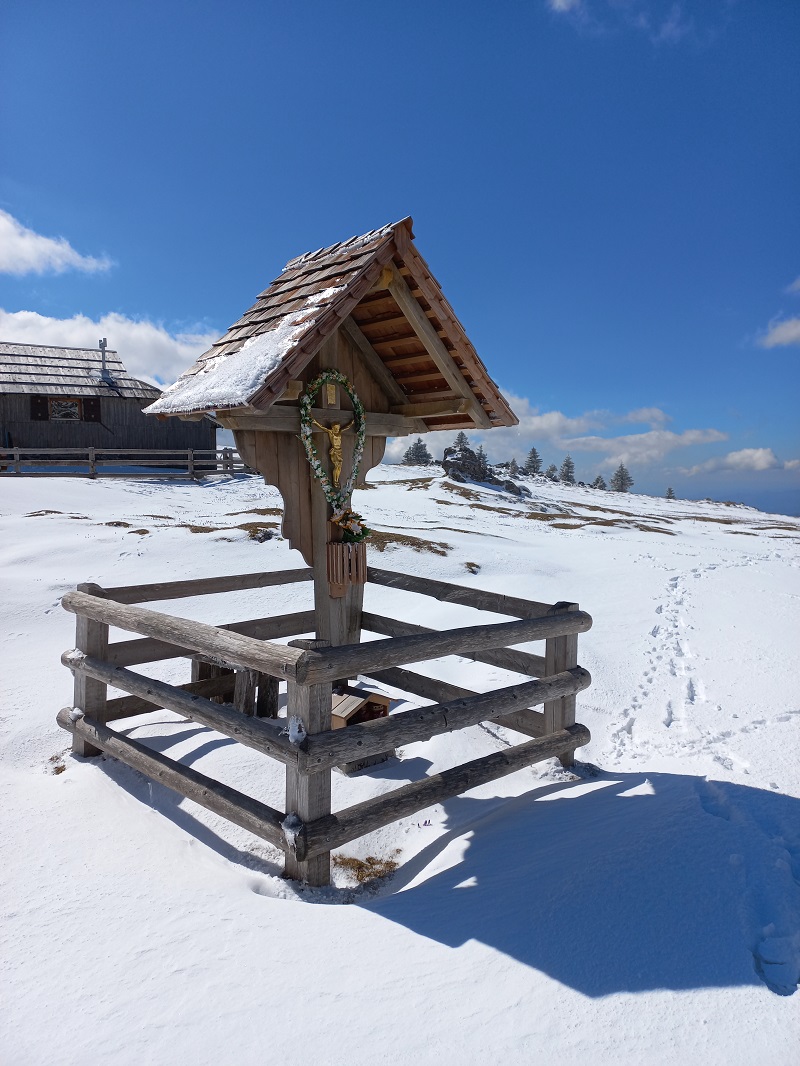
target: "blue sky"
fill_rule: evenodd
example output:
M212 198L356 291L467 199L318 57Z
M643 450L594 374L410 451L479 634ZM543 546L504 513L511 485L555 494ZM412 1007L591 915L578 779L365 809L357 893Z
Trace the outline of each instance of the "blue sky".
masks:
M0 339L94 345L105 334L133 372L169 382L242 313L292 256L412 214L418 243L484 360L522 419L518 432L494 431L483 439L491 458L522 457L533 443L548 463L571 453L581 479L627 464L639 491L740 500L770 509L800 512L800 444L797 415L800 354L800 76L800 4L782 0L532 0L521 2L304 3L168 1L157 3L5 0L0 19Z

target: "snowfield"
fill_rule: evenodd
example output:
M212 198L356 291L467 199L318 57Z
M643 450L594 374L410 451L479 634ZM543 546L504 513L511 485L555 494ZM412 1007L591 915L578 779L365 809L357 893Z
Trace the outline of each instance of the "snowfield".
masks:
M398 861L395 874L360 886L341 865L331 889L310 890L282 880L275 849L110 759L76 760L54 715L72 700L72 680L59 655L74 644L74 620L58 600L82 580L109 586L303 566L279 536L281 497L255 477L213 478L197 483L67 478L6 478L0 486L2 589L3 1014L0 1057L6 1066L93 1064L429 1064L786 1064L800 1063L800 700L797 687L800 520L722 504L676 502L536 482L530 498L446 480L439 469L381 466L353 502L374 530L372 564L539 600L575 600L594 617L594 628L579 640L579 658L594 680L578 698L578 717L593 733L572 774L553 761L530 768L388 827L342 849L343 856ZM122 731L282 810L283 767L165 710L117 724ZM486 725L405 747L400 758L348 779L334 773L334 809L521 740L509 729ZM157 604L152 608L215 623L309 609L313 592L309 583ZM438 627L466 625L499 617L368 585L365 609ZM476 689L499 687L517 675L453 657L417 668ZM188 663L177 660L140 668L168 681L188 681Z

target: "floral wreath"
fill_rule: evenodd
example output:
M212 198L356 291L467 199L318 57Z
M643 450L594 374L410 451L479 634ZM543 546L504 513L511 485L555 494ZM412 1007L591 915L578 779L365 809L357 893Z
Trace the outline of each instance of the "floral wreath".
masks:
M358 542L367 538L370 532L361 516L347 506L357 478L365 444L366 424L364 407L348 378L339 370L329 369L323 371L311 381L300 399L300 437L308 460L314 474L320 483L324 494L333 511L331 521L341 528L344 542ZM311 412L314 398L323 384L340 384L352 401L356 436L351 473L345 484L338 489L334 487L321 461L313 439L313 421Z

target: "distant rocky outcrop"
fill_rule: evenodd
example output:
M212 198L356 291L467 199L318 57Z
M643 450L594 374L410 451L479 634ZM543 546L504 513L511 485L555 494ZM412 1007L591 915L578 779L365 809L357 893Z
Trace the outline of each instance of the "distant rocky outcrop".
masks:
M478 452L467 446L453 446L445 448L442 464L446 475L455 481L463 483L471 481L494 485L517 496L531 495L528 489L507 477L499 476L497 470L488 463L482 451Z

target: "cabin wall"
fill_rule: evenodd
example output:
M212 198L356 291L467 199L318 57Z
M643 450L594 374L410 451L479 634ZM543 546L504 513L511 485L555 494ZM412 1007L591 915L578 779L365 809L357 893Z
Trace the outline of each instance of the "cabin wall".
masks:
M32 420L31 415L31 395L0 395L0 446L6 446L6 433L10 435L12 448L82 448L157 449L208 449L216 447L216 428L210 421L184 422L176 418L165 420L141 413L150 400L102 396L100 400L100 422L61 420Z

